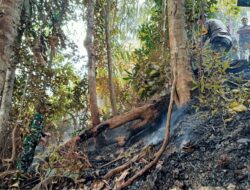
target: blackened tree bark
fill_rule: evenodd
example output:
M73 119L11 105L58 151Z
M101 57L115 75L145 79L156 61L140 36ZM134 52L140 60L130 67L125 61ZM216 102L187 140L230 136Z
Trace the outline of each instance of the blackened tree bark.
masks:
M100 122L100 116L97 103L96 84L96 77L95 70L96 72L95 54L93 42L94 42L94 14L95 0L89 0L87 3L87 29L86 38L84 42L84 44L87 50L88 58L88 82L90 110L91 114L92 125L95 126L99 124Z
M191 96L191 92L192 77L191 68L189 64L189 61L187 49L187 34L185 28L186 24L185 23L185 0L170 0L166 3L168 3L168 13L169 35L170 48L171 58L171 67L173 72L175 66L176 67L177 73L177 78L175 96L175 102L177 106L181 106L185 104L190 100Z
M108 84L109 82L110 100L112 108L112 112L113 116L116 115L117 115L117 106L116 101L115 88L113 80L112 63L112 53L111 48L110 31L109 23L110 15L110 0L107 0L106 8L105 21L105 31L106 41L107 53L108 69L108 73L109 79Z

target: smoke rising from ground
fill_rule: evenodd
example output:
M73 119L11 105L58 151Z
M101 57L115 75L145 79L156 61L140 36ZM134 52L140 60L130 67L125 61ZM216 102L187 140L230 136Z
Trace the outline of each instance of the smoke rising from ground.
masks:
M144 141L146 145L147 144L156 144L163 140L165 135L166 130L167 114L166 112L162 117L163 117L160 124L158 125L160 125L158 129L146 137ZM175 107L172 113L171 124L171 129L170 134L172 135L174 131L176 125L185 114L186 112L186 106L178 109Z

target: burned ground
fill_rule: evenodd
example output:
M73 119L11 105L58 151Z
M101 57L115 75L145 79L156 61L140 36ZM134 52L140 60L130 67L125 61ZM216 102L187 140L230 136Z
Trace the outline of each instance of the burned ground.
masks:
M208 111L203 111L195 112L190 106L181 111L179 115L175 112L178 116L175 120L170 144L161 159L157 166L128 188L132 190L137 189L165 190L172 189L230 189L245 190L250 189L250 127L250 111L231 115L229 121L219 113L211 117ZM120 153L115 152L116 149L119 152L116 145L103 147L98 156L94 153L92 156L97 156L102 165L117 158L122 152L127 153L132 152L142 148L146 136L149 135L151 139L156 138L148 133L144 136L140 135L140 143L135 144L126 150L120 150ZM96 180L101 176L113 168L117 167L128 160L129 156L123 158L97 171L100 173L96 176ZM128 178L140 168L146 164L142 162L150 161L150 155L146 155L145 160L131 164L127 178ZM120 175L116 175L117 178L111 178L109 182L111 189L115 187L115 182ZM154 145L151 149L151 154L159 148L160 141L158 145ZM89 176L93 175L88 173ZM157 134L156 132L151 134Z
M127 188L132 190L139 189L164 190L173 189L201 189L208 190L217 189L246 190L250 189L250 126L250 111L230 115L231 121L224 117L219 113L211 117L206 110L196 112L191 106L173 112L171 139L166 151L157 165ZM107 188L114 189L118 188L119 184L125 181L152 160L154 154L159 148L161 143L160 139L164 137L165 118L158 118L149 128L133 138L127 143L125 147L120 147L112 138L111 131L104 132L111 140L111 144L100 145L102 135L98 136L100 142L95 146L95 139L91 139L83 143L78 143L77 152L87 154L92 167L81 169L79 171L79 177L75 179L75 189L103 189ZM27 180L23 180L20 185L21 189L31 189L40 182L41 179L34 177ZM1 188L6 189L13 181L10 176L6 176L4 183L1 183ZM120 172L108 174L112 170L124 164L129 163L126 168ZM61 188L61 185L67 186L67 181L58 183L54 180L52 184L54 188ZM157 144L148 146L149 141ZM72 180L67 179L72 188ZM126 127L121 129L125 135ZM135 159L138 155L142 155L141 158ZM120 134L117 130L115 134ZM57 179L64 180L63 177Z
M153 190L160 189L232 189L245 190L250 189L250 121L250 111L241 114L235 115L233 121L226 123L223 120L220 115L210 117L206 113L202 113L205 117L201 123L197 125L189 125L194 121L198 120L198 114L188 114L182 119L182 123L175 128L175 131L168 149L165 155L162 159L163 163L160 169L152 171L140 185L135 188L129 188L132 189L151 189ZM182 139L180 144L177 139ZM172 153L169 152L175 147Z

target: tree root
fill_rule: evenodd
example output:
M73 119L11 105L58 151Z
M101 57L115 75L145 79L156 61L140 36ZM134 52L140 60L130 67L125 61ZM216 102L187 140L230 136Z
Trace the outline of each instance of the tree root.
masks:
M14 175L12 174L18 173L18 170L10 170L0 173L0 179L3 178L4 178L9 175Z
M75 183L73 179L69 177L63 176L53 176L49 177L45 179L35 186L32 190L38 190L42 189L46 190L51 189L53 188L49 186L53 186L57 181L60 185L64 185L65 183L69 183L70 185L75 186Z
M128 156L122 155L119 156L115 159L97 168L100 169L101 169L110 165L124 158L128 157ZM129 152L129 156L133 155L136 154L137 154L141 151L140 150L136 150L136 151ZM147 146L143 148L149 147Z
M131 159L131 160L120 166L116 168L115 168L107 173L103 178L103 179L107 180L112 177L112 176L121 172L130 167L131 167L131 165L135 162L139 160L145 156L145 153L140 153L142 154L137 155Z
M119 190L124 188L132 184L135 180L141 176L155 165L156 165L159 160L161 156L165 150L170 139L171 118L171 117L174 100L174 94L176 87L176 74L174 71L174 78L172 87L171 92L170 100L168 110L167 117L166 132L164 140L159 151L155 153L154 158L151 162L148 163L145 167L140 170L133 176L119 186L116 190Z
M103 165L98 168L99 169L104 168L122 159L126 157L124 156L119 156L119 157Z
M162 112L163 109L164 111L164 107L166 100L168 103L169 99L165 96L164 96L154 102L146 104L140 107L135 108L130 111L125 113L121 115L116 116L108 120L101 123L95 127L90 129L85 130L82 134L79 135L80 139L80 142L84 142L90 138L95 137L107 129L112 129L117 128L128 122L134 121L138 121L128 129L133 133L137 133L136 132L141 130L149 123L159 117ZM128 137L126 140L129 139Z

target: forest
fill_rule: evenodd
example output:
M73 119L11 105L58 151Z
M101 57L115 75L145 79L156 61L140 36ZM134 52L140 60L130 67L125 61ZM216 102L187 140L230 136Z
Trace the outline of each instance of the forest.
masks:
M0 189L43 190L119 190L123 189L160 190L250 190L250 0L0 0Z

